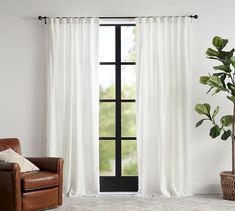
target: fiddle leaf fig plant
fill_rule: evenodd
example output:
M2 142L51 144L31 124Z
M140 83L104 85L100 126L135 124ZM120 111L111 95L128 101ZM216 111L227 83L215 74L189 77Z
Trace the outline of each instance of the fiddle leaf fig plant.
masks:
M209 134L211 138L215 138L219 136L222 140L232 139L232 154L233 158L232 160L233 164L232 173L235 173L235 142L234 138L235 116L235 64L234 49L227 51L224 50L229 40L217 36L212 39L213 48L208 48L206 52L207 58L210 59L217 60L219 64L213 67L213 73L210 73L206 76L200 76L200 83L208 87L207 95L209 92L213 95L217 94L220 92L224 92L228 100L232 103L233 107L233 113L221 117L220 120L217 120L217 115L220 110L219 106L213 109L211 107L208 103L196 104L194 109L198 114L202 116L202 119L196 123L196 127L201 125L207 121L211 123L211 128Z

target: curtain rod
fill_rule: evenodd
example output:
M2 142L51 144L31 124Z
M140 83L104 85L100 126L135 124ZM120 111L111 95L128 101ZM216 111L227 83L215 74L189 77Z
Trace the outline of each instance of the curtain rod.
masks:
M97 18L104 19L134 19L139 17L99 17ZM163 17L188 17L196 19L198 19L198 15L190 15L188 16L160 16ZM38 16L39 21L40 20L44 20L46 25L46 22L47 24L46 20L51 17L43 16ZM55 17L58 18L68 18L66 17ZM153 16L147 16L150 17L155 17Z

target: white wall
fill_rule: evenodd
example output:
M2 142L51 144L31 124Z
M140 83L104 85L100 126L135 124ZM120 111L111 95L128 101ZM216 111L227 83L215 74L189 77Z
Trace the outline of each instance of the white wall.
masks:
M220 35L230 39L230 46L235 46L235 24L234 26L235 15L234 10L235 4L234 0L227 0L223 2L218 0L199 0L195 1L191 0L182 0L178 1L170 0L146 0L142 1L128 0L101 0L97 1L87 0L42 0L38 1L34 0L0 0L0 137L19 137L22 141L23 154L28 155L44 155L45 103L44 104L45 95L45 70L44 66L43 23L37 20L37 15L58 16L124 16L159 15L174 15L199 14L199 20L193 20L193 81L192 79L193 93L192 104L199 102L213 102L215 106L218 104L222 106L224 113L231 113L231 104L223 102L224 98L220 94L212 99L211 97L204 95L207 89L198 83L199 76L211 70L212 62L205 59L205 50L210 44L211 40L214 35ZM200 118L192 111L192 158L193 188L196 193L219 192L219 172L223 170L229 170L231 167L231 151L229 142L224 143L219 140L211 140L208 135L209 126L194 129L194 123Z

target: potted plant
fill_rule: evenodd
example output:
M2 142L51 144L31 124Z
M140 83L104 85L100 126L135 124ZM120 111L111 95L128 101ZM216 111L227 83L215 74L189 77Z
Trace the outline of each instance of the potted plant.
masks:
M209 135L213 138L220 136L221 139L224 140L231 138L232 144L232 171L225 171L220 173L221 183L222 190L224 199L235 200L235 64L234 49L227 51L223 50L229 41L220 37L214 37L212 43L215 49L208 48L206 52L207 58L210 59L217 60L220 64L217 66L213 67L213 73L207 75L209 76L200 76L200 83L209 87L207 94L212 92L212 96L220 92L225 92L225 98L231 102L233 106L233 113L221 117L220 122L216 121L216 117L221 107L217 106L212 112L211 107L208 103L196 104L194 110L199 114L203 116L201 120L196 123L196 127L200 126L203 122L208 121L210 122L212 126L210 130Z

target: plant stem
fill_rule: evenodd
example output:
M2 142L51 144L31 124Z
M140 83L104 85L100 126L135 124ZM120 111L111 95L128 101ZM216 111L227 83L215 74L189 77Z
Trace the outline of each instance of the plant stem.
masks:
M232 132L232 174L235 174L235 103L233 103L233 117ZM234 74L234 72L231 77L233 85L235 85ZM234 94L233 92L232 95Z
M233 118L232 133L232 174L235 174L235 104L233 104Z

